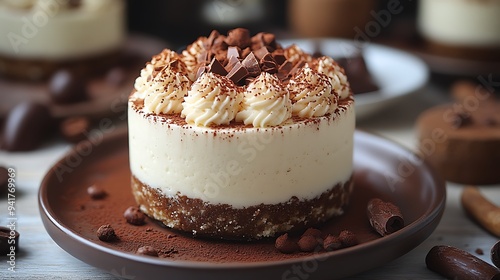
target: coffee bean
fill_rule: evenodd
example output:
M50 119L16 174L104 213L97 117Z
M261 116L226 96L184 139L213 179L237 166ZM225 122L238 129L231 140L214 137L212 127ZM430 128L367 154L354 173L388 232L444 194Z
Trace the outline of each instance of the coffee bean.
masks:
M311 235L304 235L299 239L298 244L298 245L301 251L306 252L311 252L315 250L320 246L320 243L319 243L317 238Z
M340 240L344 248L345 247L350 247L358 244L358 241L356 235L352 232L348 230L345 230L341 231L338 237Z
M93 185L87 188L87 192L90 197L95 200L103 199L107 194L102 188L96 185Z
M98 230L97 231L97 237L102 241L108 242L117 240L118 238L113 228L109 224L105 224L105 225L100 226Z
M282 253L289 254L299 250L297 243L292 240L289 236L287 232L277 238L275 241L275 245L276 249Z
M90 120L85 117L70 117L61 122L60 127L60 131L63 137L68 141L72 143L77 143L85 139L86 139L86 134L90 127Z
M340 240L337 236L331 235L329 235L324 239L323 248L328 251L332 251L340 249L342 246L342 244Z
M86 85L85 81L74 73L67 70L60 70L52 76L49 85L49 92L52 99L55 103L62 104L72 103L84 100L86 97Z
M141 225L145 224L145 214L143 213L136 207L130 206L132 207L127 208L124 213L124 216L127 222L133 225Z
M19 246L19 236L20 236L19 232L18 232L7 227L0 226L0 255L4 256L11 253L12 251L16 254Z
M3 135L2 148L9 151L24 151L31 150L39 146L51 133L54 120L51 116L49 109L45 105L33 102L25 102L17 105L9 112L6 118L3 130Z
M158 257L158 252L154 247L150 246L143 246L139 248L138 249L136 252L137 254L151 256Z

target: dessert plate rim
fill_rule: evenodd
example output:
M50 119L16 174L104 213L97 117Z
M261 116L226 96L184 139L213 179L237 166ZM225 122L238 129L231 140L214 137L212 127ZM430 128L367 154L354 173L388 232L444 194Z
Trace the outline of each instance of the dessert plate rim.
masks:
M191 277L195 275L206 276L206 279L219 279L226 271L250 273L239 278L250 279L278 271L285 271L295 265L313 262L328 270L326 266L336 260L358 258L362 253L366 257L370 256L374 258L372 263L361 265L355 269L339 271L337 275L332 275L327 279L335 279L352 275L380 266L405 254L413 249L426 239L436 228L444 211L446 199L446 193L445 182L424 162L420 162L415 157L411 151L389 140L371 133L358 130L355 133L355 151L354 160L356 165L357 158L371 149L378 154L385 155L389 160L406 159L410 162L419 162L415 165L417 173L421 172L426 184L421 184L421 192L429 196L429 205L424 205L425 213L396 233L341 250L299 257L286 260L251 262L234 262L230 263L175 260L170 260L138 255L104 246L79 234L75 230L64 225L48 199L50 191L56 192L58 188L53 186L49 183L54 179L56 165L50 169L44 178L39 189L38 200L40 212L44 226L51 237L60 247L75 257L91 265L108 271L119 276L119 271L85 254L97 253L109 259L109 263L119 263L130 271L134 271L134 266L141 266L142 271L146 267L151 270L151 275L156 277L154 273L165 272L170 272L182 277ZM107 134L102 143L95 150L106 145L108 149L117 141L124 141L127 136L126 129ZM376 259L376 255L396 245L403 246L395 252L383 253L384 257ZM77 151L73 149L58 162L63 162ZM312 275L311 279L322 279ZM362 148L356 149L361 144Z
M291 39L278 40L284 47L292 44L296 44L307 52L312 53L318 51L323 54L334 57L341 57L351 55L357 51L362 51L367 67L379 88L379 90L370 92L355 94L355 102L356 116L358 120L374 115L389 106L416 92L424 86L428 81L430 76L430 72L429 68L423 59L409 52L391 47L375 43L361 43L353 40L336 38L318 38L314 39L301 38Z

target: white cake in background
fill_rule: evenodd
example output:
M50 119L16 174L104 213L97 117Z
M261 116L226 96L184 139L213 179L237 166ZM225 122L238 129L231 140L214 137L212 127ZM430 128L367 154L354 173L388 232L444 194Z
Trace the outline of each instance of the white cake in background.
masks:
M445 46L460 47L474 49L500 49L500 0L419 0L418 23L418 29L421 35L430 42L436 43Z
M75 61L83 61L89 58L94 58L120 50L124 43L126 32L125 4L123 0L0 0L0 56L0 73L5 72L19 64L27 65L31 68L23 70L35 78L44 74L48 64L55 63L65 63Z
M260 238L273 236L277 233L312 225L342 214L352 190L353 160L353 140L355 117L353 97L343 69L328 57L314 59L294 46L284 49L271 43L267 60L296 67L292 76L288 78L275 68L269 70L262 62L252 65L258 68L250 80L232 80L226 76L207 70L203 73L186 65L211 65L216 58L204 62L197 59L208 49L216 50L215 56L228 63L230 54L226 46L209 46L214 42L236 42L239 50L247 50L258 57L259 43L252 42L252 47L248 47L238 36L211 35L209 39L202 37L181 54L166 49L154 58L141 72L129 101L128 117L130 162L133 193L143 212L172 228L215 238ZM284 54L287 62L272 58L276 54ZM240 61L245 61L244 52L240 51ZM256 69L251 66L246 68L249 72Z

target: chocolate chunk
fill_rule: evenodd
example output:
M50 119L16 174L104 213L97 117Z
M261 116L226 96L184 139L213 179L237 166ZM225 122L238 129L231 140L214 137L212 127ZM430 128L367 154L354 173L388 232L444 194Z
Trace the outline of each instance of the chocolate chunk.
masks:
M240 48L241 49L243 49L250 46L252 42L251 41L250 33L248 29L241 28L237 28L229 31L225 41L228 46L236 46Z
M206 40L205 43L205 47L206 49L210 49L214 44L216 39L220 36L220 33L216 30L212 30L212 31L209 36Z
M249 74L249 76L256 77L261 73L261 70L258 61L253 53L251 53L245 57L241 63L247 70Z
M118 239L118 237L115 232L113 228L109 224L105 224L105 225L100 226L98 230L97 231L97 237L102 241L109 242L114 241Z
M262 32L262 37L261 37L264 42L265 45L268 46L273 47L271 48L276 48L276 39L274 34L270 33Z
M356 235L352 232L348 230L344 230L340 232L338 237L341 242L343 247L351 247L358 244L358 241Z
M428 253L425 260L427 268L449 279L496 279L500 279L500 271L495 267L467 252L451 246L434 246Z
M124 217L129 224L136 225L141 225L145 224L145 219L146 217L144 213L140 211L140 209L136 207L131 206L126 209L124 213Z
M62 104L72 103L84 100L87 94L86 89L86 85L85 81L74 73L70 71L66 70L59 70L52 76L49 85L49 93L52 99L55 103Z
M491 249L490 253L492 262L496 267L500 268L500 241L497 241Z
M227 75L227 77L233 81L236 84L247 76L248 76L248 72L246 68L239 62L238 61L235 65Z
M60 131L63 137L68 141L72 143L77 143L85 139L86 139L86 134L90 127L90 120L85 117L71 117L62 121L60 125Z
M2 148L9 151L24 151L31 150L37 147L52 133L53 119L48 108L44 105L32 102L26 102L19 104L10 110L6 118L3 130L3 135Z
M313 228L309 228L301 235L304 236L312 236L318 239L323 239L323 234L319 229Z
M0 196L7 193L8 185L8 181L10 177L9 174L8 169L4 167L0 167Z
M344 68L346 74L349 79L350 85L352 90L355 94L359 94L369 92L377 91L379 88L369 70L364 60L364 56L360 52L360 54L352 57L344 58L340 58L335 61Z
M252 51L250 47L248 47L246 48L241 51L241 57L246 58Z
M400 210L397 206L389 202L385 202L377 198L373 198L368 202L367 211L368 218L371 225L381 236L387 235L397 231L404 227L404 220Z
M255 56L259 61L263 59L265 56L270 54L269 49L268 51L267 47L264 46L258 49L253 51L253 52Z
M228 46L227 54L227 58L233 57L240 58L240 49L238 47L234 46L230 46L229 48Z
M275 241L275 246L278 251L282 253L288 254L293 253L299 250L297 243L292 240L287 233L285 233L277 238Z
M141 255L145 255L149 256L158 257L158 252L154 247L150 246L142 246L137 249L136 253Z
M299 240L297 244L298 244L300 250L304 252L312 252L316 250L321 247L322 249L322 246L316 237L311 235L303 235Z
M89 187L88 186L87 191L88 194L92 199L97 200L102 199L106 197L107 195L107 193L100 187L96 185L93 185Z
M290 71L289 74L290 77L294 76L306 63L306 61L302 59L300 59L293 67Z
M293 63L287 60L283 64L282 63L278 69L277 75L279 79L283 81L284 80L288 79L291 75L290 74L293 68Z
M323 248L328 251L333 251L342 248L342 243L338 237L333 235L329 235L324 239L323 244Z
M231 57L230 57L226 66L225 67L226 71L229 72L233 69L236 64L240 62L238 58L233 56Z
M0 255L4 256L10 254L15 253L13 254L17 253L19 245L19 238L20 234L16 230L12 230L8 227L6 227L0 226Z
M224 76L228 74L228 73L222 64L214 57L208 67L208 72L210 72L218 74L222 76Z
M228 44L224 41L226 41L226 37L222 35L220 35L215 39L211 48L210 49L213 53L217 53L223 51L223 50L227 50L228 46Z
M285 58L284 51L281 49L277 50L275 50L272 54L272 55L274 59L278 65L281 65L287 61L286 56Z

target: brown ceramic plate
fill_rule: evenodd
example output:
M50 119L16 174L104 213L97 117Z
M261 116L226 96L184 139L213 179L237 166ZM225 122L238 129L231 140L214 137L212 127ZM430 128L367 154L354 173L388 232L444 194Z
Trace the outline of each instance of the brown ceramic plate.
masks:
M103 141L94 145L80 144L52 168L43 180L39 193L39 206L43 222L49 234L58 245L78 259L118 276L151 279L233 279L236 275L240 279L335 279L353 275L380 266L405 254L425 240L438 225L445 206L445 182L436 177L433 171L409 151L387 140L358 130L355 135L355 189L350 206L342 217L335 218L320 227L323 231L335 234L344 229L349 229L356 234L360 243L356 246L331 252L283 254L276 251L273 240L254 242L225 242L214 240L197 239L169 230L150 220L143 226L128 225L122 215L127 207L135 204L129 188L128 146L126 132L106 136ZM378 197L399 205L405 218L406 226L397 232L385 237L380 237L372 230L366 217L366 204L371 197ZM121 240L110 243L99 241L95 232L101 224L112 224ZM91 200L85 190L93 183L103 187L108 194L103 200ZM161 257L151 257L134 254L135 250L142 245L153 246L162 252Z

